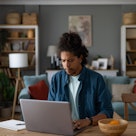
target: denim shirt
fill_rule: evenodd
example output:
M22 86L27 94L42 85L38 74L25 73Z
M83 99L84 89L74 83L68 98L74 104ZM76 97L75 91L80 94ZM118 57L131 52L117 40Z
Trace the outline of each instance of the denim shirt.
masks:
M109 118L113 117L113 110L111 100L112 98L111 94L106 85L103 78L100 74L85 67L84 66L81 72L78 80L81 82L79 88L78 93L79 91L78 104L78 108L80 120L81 119L88 117L91 117L96 115L100 113L105 114ZM48 100L53 101L68 101L69 103L69 85L68 87L69 79L69 75L63 70L61 70L52 77L50 88L48 96Z

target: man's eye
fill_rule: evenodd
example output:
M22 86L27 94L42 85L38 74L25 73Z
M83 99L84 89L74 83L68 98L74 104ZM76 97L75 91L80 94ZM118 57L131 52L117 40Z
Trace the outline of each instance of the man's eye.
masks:
M69 61L68 59L68 62L72 62L73 60L74 59L70 59Z
M65 62L65 60L61 60L61 62Z

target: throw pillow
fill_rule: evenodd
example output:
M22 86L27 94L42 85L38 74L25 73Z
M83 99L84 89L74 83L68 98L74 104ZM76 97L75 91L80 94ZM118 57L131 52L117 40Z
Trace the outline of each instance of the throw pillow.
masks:
M49 90L47 85L46 85L44 80L42 80L37 83L33 85L28 87L29 88L29 92L32 98L34 99L43 100L47 100L48 96L48 90Z
M136 93L136 79L135 82L133 89L133 93Z
M112 91L112 84L129 84L130 82L129 77L125 76L107 76L106 79L107 86L110 91Z
M47 85L48 85L48 81L47 76L46 74L40 74L42 75L37 75L27 76L23 76L23 78L25 86L26 87L28 88L29 86L33 85L42 80L44 80Z
M121 93L132 93L133 88L133 84L113 84L112 87L112 101L113 101L117 102L122 101L121 95L123 94Z

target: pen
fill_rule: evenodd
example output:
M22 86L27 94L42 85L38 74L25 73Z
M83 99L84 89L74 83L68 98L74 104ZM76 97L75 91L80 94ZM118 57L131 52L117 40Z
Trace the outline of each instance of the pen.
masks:
M19 124L15 124L18 125L25 125L25 123L17 123Z

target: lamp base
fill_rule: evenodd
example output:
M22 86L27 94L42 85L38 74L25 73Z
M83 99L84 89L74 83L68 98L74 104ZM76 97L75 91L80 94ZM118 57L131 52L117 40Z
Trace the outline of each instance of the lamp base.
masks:
M15 87L14 98L12 112L12 118L14 118L15 113L15 109L16 105L18 92L21 88L19 87L24 87L24 84L22 78L20 76L20 68L18 68L18 75L16 79L16 83Z

